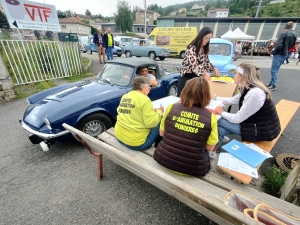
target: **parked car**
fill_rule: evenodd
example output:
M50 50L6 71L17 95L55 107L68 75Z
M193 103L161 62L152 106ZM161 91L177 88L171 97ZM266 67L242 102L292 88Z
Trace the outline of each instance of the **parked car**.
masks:
M232 62L233 57L234 55L234 51L233 44L229 41L224 39L218 38L212 38L210 41L210 47L209 58L212 64L219 70L220 74L220 75L224 75L233 77L237 68Z
M170 52L169 49L165 48L157 47L154 41L146 39L135 39L130 41L130 42L127 46L123 46L122 48L122 52L127 58L130 57L134 56L143 57L148 57L151 59L156 59L157 57L161 60L164 60L165 58L170 56Z
M93 52L98 53L98 49L97 47L93 42L93 37L91 36L90 38L89 36L89 40L86 46L86 50L88 54L92 54ZM113 49L113 55L117 55L119 57L123 56L122 55L122 53L121 48L115 45Z
M132 90L132 82L137 73L139 68L146 66L152 74L156 76L158 82L158 86L152 87L148 96L153 101L170 95L177 96L177 88L178 72L169 73L162 69L153 59L127 58L121 58L113 61L108 61L95 80L91 80L83 81L61 85L35 94L28 98L29 105L20 121L22 126L28 134L30 141L34 144L39 144L45 152L49 149L50 145L55 143L55 141L64 141L69 139L73 136L61 126L64 122L94 137L113 126L116 122L117 110L121 97L128 92Z
M80 49L80 51L85 53L86 51L86 47L88 43L89 39L89 36L78 36L78 40Z

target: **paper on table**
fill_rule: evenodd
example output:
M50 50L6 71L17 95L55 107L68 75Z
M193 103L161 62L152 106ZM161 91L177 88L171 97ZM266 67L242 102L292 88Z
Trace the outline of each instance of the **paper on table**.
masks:
M153 106L153 108L159 108L161 105L164 106L165 111L167 107L171 104L173 104L179 101L181 99L178 97L173 96L170 96L156 100L152 102Z
M218 166L221 166L231 170L234 171L245 174L249 176L251 176L255 178L258 178L258 174L257 169L245 163L229 153L220 153L218 161Z
M268 152L267 152L264 150L260 148L256 145L252 143L248 143L250 144L245 144L246 146L256 151L257 152L258 152L263 155L267 156L267 158L269 158L274 157Z
M223 100L216 100L212 99L209 104L209 105L205 107L212 110L215 110L217 106L222 106L222 108L225 104Z

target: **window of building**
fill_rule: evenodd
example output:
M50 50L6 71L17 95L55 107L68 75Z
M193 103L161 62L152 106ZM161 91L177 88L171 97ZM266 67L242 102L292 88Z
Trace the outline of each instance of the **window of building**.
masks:
M66 28L66 25L61 25L62 28Z
M140 28L137 28L137 31L140 31Z
M79 32L81 29L81 27L78 27Z
M144 31L144 28L141 28L142 32Z

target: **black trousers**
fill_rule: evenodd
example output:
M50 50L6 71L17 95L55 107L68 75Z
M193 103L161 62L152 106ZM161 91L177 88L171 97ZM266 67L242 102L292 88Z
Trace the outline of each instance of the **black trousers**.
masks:
M186 82L191 79L195 77L196 77L198 76L194 73L188 73L183 76L184 77L180 76L178 78L178 88L177 97L180 97L180 95L184 87Z

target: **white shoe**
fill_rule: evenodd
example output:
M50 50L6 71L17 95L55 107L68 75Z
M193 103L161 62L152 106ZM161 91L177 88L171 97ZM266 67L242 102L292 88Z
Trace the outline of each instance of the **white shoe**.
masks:
M216 154L218 153L210 151L209 152L209 156L211 159L215 159L216 158Z
M230 140L230 138L226 136L225 135L222 142L224 143L228 143Z

